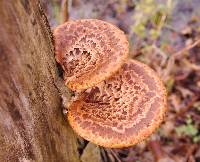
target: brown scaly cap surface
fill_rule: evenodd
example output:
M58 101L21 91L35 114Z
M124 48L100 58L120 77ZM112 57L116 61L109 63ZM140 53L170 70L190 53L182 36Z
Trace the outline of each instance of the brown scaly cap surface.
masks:
M131 146L143 140L154 132L163 120L164 115L166 111L166 90L156 73L146 65L137 61L130 60L130 61L124 64L120 70L120 71L110 78L94 87L90 88L77 98L69 107L68 119L70 124L77 133L84 138L96 144L106 147L118 148Z
M56 55L56 59L62 66L65 72L65 78L66 84L70 89L75 90L79 90L88 88L93 86L109 77L119 69L126 60L128 56L128 50L129 50L127 38L123 32L112 24L100 20L92 19L82 19L84 20L69 21L64 24L57 27L54 31L55 47Z

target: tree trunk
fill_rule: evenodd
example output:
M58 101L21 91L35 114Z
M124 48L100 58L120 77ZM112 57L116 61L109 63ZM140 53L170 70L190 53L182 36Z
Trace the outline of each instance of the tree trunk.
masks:
M77 149L76 138L63 115L62 114L62 105L59 91L59 87L57 83L59 79L58 71L54 57L54 49L52 43L52 37L48 22L37 0L0 0L0 161L3 162L7 161L12 162L18 161L57 162L79 162L79 157Z

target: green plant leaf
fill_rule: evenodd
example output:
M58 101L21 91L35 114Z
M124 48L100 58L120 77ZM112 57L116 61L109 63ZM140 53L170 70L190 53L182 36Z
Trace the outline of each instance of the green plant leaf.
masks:
M180 126L175 129L177 133L177 134L181 136L182 135L194 136L197 135L198 131L198 130L194 125L190 124L186 125L184 125Z

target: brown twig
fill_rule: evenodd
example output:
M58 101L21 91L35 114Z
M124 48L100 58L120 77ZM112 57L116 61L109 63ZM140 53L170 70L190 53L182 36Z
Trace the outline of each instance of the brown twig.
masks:
M181 50L173 54L174 57L176 58L180 56L182 54L193 48L199 44L200 44L200 39L198 39L198 40L191 44L187 46Z
M115 162L116 161L115 158L110 150L112 149L105 149L105 150L107 153L108 157L111 162Z
M116 151L115 153L111 148L110 150L111 152L118 162L122 162L119 158L117 154L116 155Z
M116 155L116 151L115 153L112 149L106 149L107 152L110 152L117 161L118 162L122 162L119 158L117 154Z
M108 156L105 149L101 147L100 146L100 150L102 159L103 162L108 162L109 160L108 161Z
M187 159L189 160L187 161L192 161L188 159L191 159L190 157L192 157L192 155L198 147L198 145L197 144L193 144L191 145L190 145L187 151L186 155L186 159Z
M166 68L167 70L163 73L163 77L164 79L167 75L168 76L172 69L173 69L176 58L177 58L182 54L187 51L193 48L199 44L200 43L200 39L194 42L194 43L187 46L181 50L171 55L171 56L168 61L167 68ZM200 68L199 66L195 65L189 64L189 62L187 62L190 66L192 69L199 70ZM155 48L155 45L154 48L155 49L158 51L164 56L165 53L160 50L157 50L160 48Z
M192 63L187 60L188 59L183 59L183 63L187 66L193 70L198 71L200 71L200 66Z
M175 64L175 60L174 56L172 56L168 59L165 70L163 71L162 78L165 82L166 81L169 79L170 75L174 68Z
M61 11L62 17L62 23L67 22L69 18L69 13L68 9L69 11L68 6L68 0L63 0L62 3Z
M160 145L159 141L155 140L151 141L148 143L148 145L154 156L156 160L157 161L158 161L166 156L165 155L165 154Z
M168 55L158 47L157 48L156 44L153 44L152 47L156 52L164 58L164 59L161 64L162 65L164 65L167 59L167 57Z

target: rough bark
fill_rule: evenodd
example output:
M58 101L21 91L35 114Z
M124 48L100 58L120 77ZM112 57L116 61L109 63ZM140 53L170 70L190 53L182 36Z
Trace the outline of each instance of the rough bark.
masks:
M3 162L8 161L12 162L19 161L56 162L78 162L79 160L76 143L76 138L63 116L61 108L61 100L57 83L59 79L57 67L54 58L54 51L52 43L52 38L49 26L45 16L43 13L39 3L35 0L0 0L0 161Z

